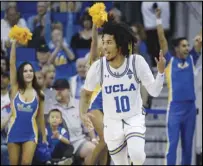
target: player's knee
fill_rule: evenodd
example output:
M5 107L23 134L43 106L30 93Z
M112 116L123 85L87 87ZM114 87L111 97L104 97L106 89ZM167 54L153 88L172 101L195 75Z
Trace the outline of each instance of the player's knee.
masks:
M144 162L146 158L146 155L144 151L140 151L139 149L134 148L130 148L129 151L130 157L134 165L142 165Z
M90 154L91 156L95 148L95 145L93 143L89 142L85 144L87 145L81 149L80 156L83 158L85 158L89 156Z
M87 153L88 155L93 153L94 149L95 149L95 145L93 144L91 144L87 149Z

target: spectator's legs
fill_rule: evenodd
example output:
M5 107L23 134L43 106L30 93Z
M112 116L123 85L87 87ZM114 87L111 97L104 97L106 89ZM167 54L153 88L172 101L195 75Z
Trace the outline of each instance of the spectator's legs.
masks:
M172 108L171 108L168 113L169 114L168 117L167 131L168 137L167 154L166 159L167 157L167 165L176 165L176 160L177 148L179 139L180 127L181 116L179 115L177 115L170 112L173 112L177 110L172 110Z
M36 143L33 141L29 141L22 144L22 156L21 165L31 165L32 163L33 158L35 151L36 147Z
M53 152L52 153L52 158L62 159L60 158L65 157L67 158L72 157L74 149L72 145L68 144L68 145L61 142L58 144L57 144Z
M192 152L193 138L195 129L196 119L196 112L195 103L193 103L189 105L186 105L186 115L185 115L183 123L181 125L181 136L182 154L182 161L181 165L191 165L192 157Z
M8 147L9 157L10 165L18 165L19 163L19 159L20 155L21 145L20 144L12 143L8 143Z
M99 110L95 110L88 113L92 115L91 117L90 115L90 118L92 122L95 129L99 136L99 142L96 146L93 152L93 153L90 165L95 165L98 159L102 162L99 163L102 165L107 165L108 153L108 149L106 144L104 140L103 129L103 113Z
M9 165L9 160L8 149L7 145L1 145L1 165Z
M91 165L88 163L90 163L94 149L95 149L95 145L91 142L89 141L85 141L81 147L81 148L78 149L78 154L79 152L80 157L84 159L84 165Z

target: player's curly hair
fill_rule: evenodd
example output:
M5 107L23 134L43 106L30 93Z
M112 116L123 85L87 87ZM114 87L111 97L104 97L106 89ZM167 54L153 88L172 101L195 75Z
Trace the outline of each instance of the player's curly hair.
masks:
M137 40L131 28L126 24L122 22L118 23L114 21L110 20L108 22L104 24L102 32L103 36L105 34L113 35L117 46L117 48L121 48L121 52L124 56L128 57L129 55L134 53L134 49L133 48L134 46L137 42Z

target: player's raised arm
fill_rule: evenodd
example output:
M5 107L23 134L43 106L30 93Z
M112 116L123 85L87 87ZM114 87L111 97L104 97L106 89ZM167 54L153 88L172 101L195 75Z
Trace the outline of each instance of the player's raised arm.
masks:
M12 42L10 56L10 78L11 90L11 94L12 96L15 95L15 91L17 88L17 77L16 62L16 42L15 40L13 41Z
M165 36L164 31L162 24L161 15L161 9L157 8L155 12L156 12L157 26L157 30L158 36L160 47L163 52L163 56L164 55L168 52L168 43Z
M139 56L139 58L137 63L138 67L139 65L140 71L139 75L142 83L145 87L150 95L154 97L158 97L163 87L164 79L164 73L166 60L165 59L162 51L160 51L159 58L159 59L155 58L157 65L158 73L156 77L156 79L154 79L154 77L150 69L148 64L147 63L144 59L143 57Z

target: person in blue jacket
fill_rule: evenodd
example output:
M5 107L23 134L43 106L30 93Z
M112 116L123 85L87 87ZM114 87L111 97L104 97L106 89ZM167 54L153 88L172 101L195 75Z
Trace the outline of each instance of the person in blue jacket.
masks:
M173 42L173 47L174 49L172 53L168 49L168 44L166 39L164 33L160 17L161 13L160 9L156 9L157 25L157 30L159 39L159 43L162 50L165 55L166 61L166 79L168 87L169 92L168 97L167 125L167 132L169 145L167 149L167 165L176 165L176 155L177 147L179 139L179 135L181 136L182 154L182 160L181 165L191 165L192 153L192 146L196 120L196 115L197 113L195 103L196 98L195 93L194 80L195 66L200 54L202 46L202 32L195 37L194 45L190 51L189 48L189 44L188 40L184 37L177 38Z

